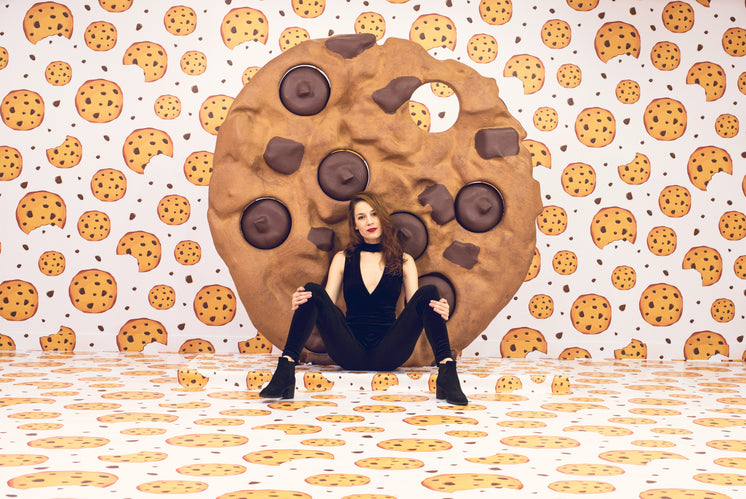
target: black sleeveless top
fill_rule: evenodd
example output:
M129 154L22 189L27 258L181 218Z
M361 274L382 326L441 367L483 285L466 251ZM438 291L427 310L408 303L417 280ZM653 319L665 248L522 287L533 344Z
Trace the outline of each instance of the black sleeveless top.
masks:
M396 319L396 305L400 295L403 281L402 275L394 275L385 271L373 292L369 293L363 281L360 268L360 250L359 248L346 258L343 276L343 292L346 305L346 321L353 333L365 348L372 348L377 344Z

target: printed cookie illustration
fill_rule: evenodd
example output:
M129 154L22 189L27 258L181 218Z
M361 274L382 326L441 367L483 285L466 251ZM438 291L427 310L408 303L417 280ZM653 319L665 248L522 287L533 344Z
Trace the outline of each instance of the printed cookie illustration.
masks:
M452 20L445 16L438 14L427 14L421 16L413 22L409 34L409 39L423 47L426 50L440 47L449 49L453 51L456 44L456 27Z
M644 111L643 122L646 130L651 137L661 141L670 141L680 138L686 130L687 126L687 111L683 104L679 101L669 98L659 98L650 102Z
M143 231L134 231L126 234L118 241L116 255L128 255L132 256L138 261L138 272L147 272L157 267L161 258L162 248L159 239L153 234Z
M230 49L232 49L244 42L251 41L257 41L263 44L266 44L268 33L268 22L266 17L261 11L251 8L245 7L233 9L224 16L221 25L221 36L224 44Z
M620 178L626 183L632 185L639 185L644 183L649 179L651 172L651 166L649 158L645 155L637 152L632 162L618 166L618 173Z
M637 233L637 224L634 215L629 211L623 208L618 207L602 208L593 218L591 225L590 232L594 243L597 247L602 248L615 241L623 240L634 244Z
M299 27L288 27L281 32L279 40L280 50L284 52L306 40L310 39L310 35L307 30Z
M718 223L718 228L721 236L727 240L734 241L740 240L746 237L746 216L744 213L736 211L728 211L721 216Z
M457 61L436 61L419 44L391 37L379 46L370 32L304 42L267 63L240 92L218 133L210 187L208 219L215 246L231 270L237 290L253 324L275 345L283 345L290 317L287 301L299 282L321 281L328 268L329 252L339 250L346 233L345 214L349 198L367 188L390 200L399 233L410 234L406 248L418 257L419 284L432 283L455 301L491 295L495 302L467 312L452 304L452 347L459 352L480 333L526 278L535 246L534 221L542 207L529 153L521 144L526 132L508 113L493 83ZM413 92L423 84L443 82L458 96L460 107L471 111L459 114L456 124L436 137L417 127L410 117L408 102ZM407 365L429 364L433 353L422 337ZM280 285L281 293L255 293L256 287L270 279ZM280 252L304 263L302 268L275 265ZM512 235L510 245L489 243L509 229ZM496 175L496 167L511 169L511 175ZM468 157L468 161L450 162L452 155ZM338 135L339 127L351 131L346 139ZM485 86L478 92L464 90L473 85ZM274 193L259 187L263 184L276 186ZM258 125L246 133L247 120ZM448 152L433 144L450 144ZM462 249L480 247L478 254ZM369 67L383 68L370 73Z
M197 19L196 12L190 7L180 5L178 6L174 6L168 9L164 16L164 26L169 33L175 36L185 36L194 32L197 25Z
M688 31L694 26L694 12L688 3L680 1L672 1L665 6L661 14L664 27L673 33L683 33Z
M0 333L0 351L16 351L16 346L14 340L9 336Z
M660 226L652 228L647 237L647 245L649 250L653 255L660 256L667 256L671 254L676 250L677 244L677 236L675 231L668 227Z
M720 98L724 95L726 86L725 77L725 72L722 67L717 64L710 62L701 62L695 64L690 68L686 78L686 83L700 85L705 91L706 101L708 102L716 100Z
M591 354L586 350L582 348L578 347L571 347L563 350L558 357L559 360L589 359L592 358Z
M0 283L0 317L10 321L22 321L34 316L38 308L38 292L34 285L25 281L16 279L14 280L8 280Z
M67 62L61 61L53 61L46 66L45 73L45 77L48 83L54 86L63 86L68 84L72 79L72 68Z
M151 343L156 342L167 346L168 338L168 334L164 326L159 322L154 320L143 318L128 320L120 329L116 338L117 347L120 352L142 352L144 347Z
M168 94L158 97L154 104L154 113L160 118L166 120L171 120L177 118L181 113L182 104L179 98L173 95Z
M687 165L687 172L690 180L693 185L701 190L706 190L709 183L714 175L721 172L724 172L730 175L733 171L733 163L730 154L724 149L714 146L704 146L696 149L690 156Z
M722 47L727 54L736 57L743 57L746 53L746 29L738 27L734 27L725 31L722 37Z
M27 131L36 128L42 123L45 113L45 104L40 94L30 90L16 90L10 92L4 97L0 106L0 118L5 125L14 130L23 131Z
M179 195L169 195L162 198L159 203L157 209L158 216L162 222L168 225L179 225L187 222L191 214L191 207L189 201L186 197Z
M662 71L670 71L676 69L679 65L681 61L681 52L679 48L675 43L668 41L657 42L652 48L650 56L652 64L658 69Z
M46 152L47 158L52 165L58 168L70 168L78 165L82 158L82 147L80 141L76 138L68 135L60 146L47 149Z
M684 347L684 354L685 360L706 360L715 355L720 355L729 356L729 345L723 336L717 333L710 331L700 331L692 334L686 341Z
M175 291L171 286L165 285L156 285L151 288L148 295L149 302L152 307L158 310L166 310L171 308L175 303Z
M80 216L77 225L78 232L82 238L88 241L100 241L108 237L111 230L111 220L107 214L99 211L87 211Z
M202 252L201 247L196 241L186 240L188 241L182 241L177 244L174 250L174 257L179 264L186 265L196 265L201 259Z
M554 311L554 303L550 295L540 294L532 297L529 303L529 311L532 316L539 319L542 319L550 317Z
M715 131L720 137L727 138L732 138L738 135L740 127L739 119L734 115L728 113L719 115L715 122Z
M99 5L105 10L109 12L118 13L127 11L131 7L134 0L98 0Z
M565 88L576 88L582 83L582 71L579 66L572 64L562 64L557 71L557 80L560 85Z
M74 22L72 13L67 6L53 2L41 2L33 5L27 12L23 20L23 30L25 35L29 42L35 44L46 37L55 35L64 37L70 39L72 35Z
M544 23L542 27L541 34L542 42L548 47L552 49L559 49L567 47L571 43L572 35L570 25L565 21L557 19L553 19Z
M547 235L557 235L561 234L566 230L568 221L567 218L567 214L564 209L558 206L546 206L542 211L537 218L537 226L541 232Z
M84 36L84 40L89 49L96 51L107 51L113 49L117 42L118 36L116 27L111 23L104 21L98 21L90 24L87 26Z
M537 93L543 86L545 78L545 69L541 60L533 55L524 54L511 57L506 63L503 72L503 76L508 77L515 77L522 81L525 95Z
M103 79L96 79L87 81L80 86L76 95L75 100L76 109L82 118L92 123L108 123L118 118L121 113L124 101L123 93L119 85L114 82Z
M292 6L295 13L301 17L306 18L315 18L319 16L323 13L326 6L326 0L292 0Z
M190 154L184 162L184 173L186 177L192 184L200 186L209 186L211 175L212 175L213 153L206 151L199 151Z
M321 392L331 390L335 383L327 379L320 373L316 372L306 372L303 376L303 383L306 390L310 392Z
M569 164L562 172L562 186L564 191L568 194L574 197L583 197L592 193L596 186L596 173L592 166L587 164L578 162Z
M555 254L552 260L552 265L555 272L562 275L568 275L572 274L577 270L578 260L577 256L574 252L567 250L561 250Z
M571 320L575 329L584 334L598 334L608 329L612 316L610 304L607 299L599 295L593 294L579 296L574 302L571 308Z
M163 494L165 490L170 494L190 494L199 493L204 491L210 486L206 483L197 481L183 480L155 480L157 481L148 482L137 485L137 490L147 493L158 494Z
M192 76L203 74L207 68L207 57L203 52L194 50L193 51L189 51L183 54L180 60L180 69L186 74Z
M18 489L29 489L45 487L91 486L103 488L108 487L117 482L119 478L115 475L101 472L73 471L43 471L20 476L9 480L8 484L11 488Z
M633 358L634 359L647 359L647 347L644 343L638 340L632 339L628 345L620 349L614 349L614 358L617 359Z
M664 188L660 193L658 203L661 212L667 216L674 218L679 218L688 214L691 208L691 193L683 186L672 185Z
M527 354L536 351L547 354L547 346L545 338L542 333L534 329L526 327L520 327L509 330L503 337L500 344L500 353L503 358L525 358Z
M555 129L558 124L558 114L553 108L547 107L539 107L534 114L533 119L534 126L541 131L550 131Z
M206 325L217 326L224 325L233 320L236 310L236 298L233 292L229 288L219 285L212 285L204 287L196 294L193 307L196 315L199 320Z
M200 339L191 339L186 341L179 347L179 353L182 354L205 353L215 353L214 347L209 341Z
M162 154L173 158L173 143L170 137L166 132L152 128L136 129L127 137L124 143L122 151L125 162L130 169L137 173L143 174L146 166L153 157Z
M386 28L386 23L384 18L381 14L374 12L364 12L357 17L355 21L355 33L359 34L366 33L373 34L376 38L376 40L381 40L385 34Z
M204 388L209 381L209 378L201 374L195 369L182 368L178 370L177 375L178 382L181 387L190 390L199 390Z
M238 347L239 353L267 353L272 351L272 345L260 332L256 336L248 340L239 342ZM267 373L271 375L268 371ZM264 380L268 381L269 379Z
M493 36L483 33L474 35L470 38L467 47L469 58L473 61L480 64L485 64L494 61L497 55L497 41Z
M110 202L116 201L120 199L126 194L127 186L127 181L125 176L121 171L110 168L98 170L91 178L91 191L95 198L101 201Z
M125 51L122 62L125 65L137 65L143 70L144 74L145 82L152 82L161 78L165 75L168 64L168 59L165 49L160 45L153 42L146 41L133 44Z
M38 266L40 271L47 276L56 276L64 272L66 265L66 261L64 256L62 253L55 251L46 251L39 257Z
M76 333L70 328L65 326L61 326L59 332L47 336L43 336L39 338L40 345L43 351L73 352L76 345Z
M45 225L52 225L61 228L65 227L67 215L67 209L64 200L57 194L45 191L35 191L27 194L20 200L16 209L16 220L19 227L24 233L29 234L32 230Z
M641 295L639 302L639 309L644 320L648 323L654 326L669 326L677 322L680 318L683 312L683 298L680 291L673 285L662 283L649 285Z
M470 473L464 473L462 474L450 474L433 476L422 481L422 485L429 489L443 493L450 493L467 490L488 489L508 489L519 490L523 488L522 482L515 478L503 475Z
M86 313L102 313L112 308L116 302L117 298L117 283L113 276L108 272L97 269L82 270L74 276L69 285L69 293L70 299L74 307L79 310Z
M8 181L16 179L21 173L23 169L23 157L19 150L13 147L7 146L0 146L0 181Z
M480 17L488 24L493 25L502 25L508 23L512 17L513 9L512 0L481 0L479 6Z
M732 300L725 298L718 298L711 304L711 315L714 320L721 323L730 322L735 316L735 305Z
M217 135L221 125L226 117L229 110L234 101L234 98L224 95L214 95L205 100L200 108L199 117L201 125L204 130L212 135Z
M613 58L620 55L630 55L636 58L639 56L641 42L639 33L634 26L620 21L606 23L597 31L594 41L594 47L597 55L602 62L606 63Z
M621 290L631 289L636 283L636 273L633 267L627 266L618 266L612 271L611 280L614 287Z
M551 158L551 153L545 144L534 140L525 139L522 143L529 151L531 155L532 164L534 167L540 165L550 169L552 165Z
M632 104L636 102L640 99L640 94L641 90L639 85L636 81L630 80L622 80L617 86L615 90L616 96L620 103L628 104Z
M575 133L578 140L584 145L588 147L603 147L609 144L614 140L616 133L616 121L613 114L609 111L605 109L595 107L584 109L577 117L575 123Z
M718 282L722 274L722 259L720 253L714 248L703 246L698 246L690 249L686 254L682 262L682 269L693 269L699 272L701 276L703 286L709 286Z

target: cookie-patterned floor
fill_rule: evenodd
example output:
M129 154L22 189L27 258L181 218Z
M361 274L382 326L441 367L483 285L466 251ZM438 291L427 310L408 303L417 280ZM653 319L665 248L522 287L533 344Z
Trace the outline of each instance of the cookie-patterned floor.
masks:
M654 361L575 361L466 358L459 361L464 389L472 403L464 408L439 403L431 392L433 368L404 369L393 373L350 373L331 368L305 367L297 371L298 390L293 401L264 401L257 398L258 388L276 363L272 355L189 356L158 354L83 353L82 354L4 353L0 358L0 487L3 497L143 498L163 494L180 494L184 497L336 497L377 498L566 497L577 493L619 498L737 498L746 496L746 367L743 363Z

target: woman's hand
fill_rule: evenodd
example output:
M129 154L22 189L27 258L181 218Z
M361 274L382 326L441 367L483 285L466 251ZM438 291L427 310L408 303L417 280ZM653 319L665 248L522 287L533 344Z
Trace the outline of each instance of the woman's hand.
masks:
M294 311L301 305L305 303L309 300L313 292L307 291L303 287L299 287L292 295L291 306L291 310Z
M437 313L446 321L448 320L449 316L449 311L450 311L448 302L445 298L441 298L439 301L431 300L429 303L430 307Z

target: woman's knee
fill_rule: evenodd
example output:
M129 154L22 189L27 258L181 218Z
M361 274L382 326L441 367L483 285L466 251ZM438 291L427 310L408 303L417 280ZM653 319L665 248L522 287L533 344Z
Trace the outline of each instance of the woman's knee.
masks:
M317 293L325 290L324 289L321 285L320 285L314 282L308 282L302 287L307 291L309 291L313 293Z
M435 300L436 301L440 299L439 293L437 287L434 285L429 284L423 286L419 288L415 294L425 301L428 302L431 300Z

